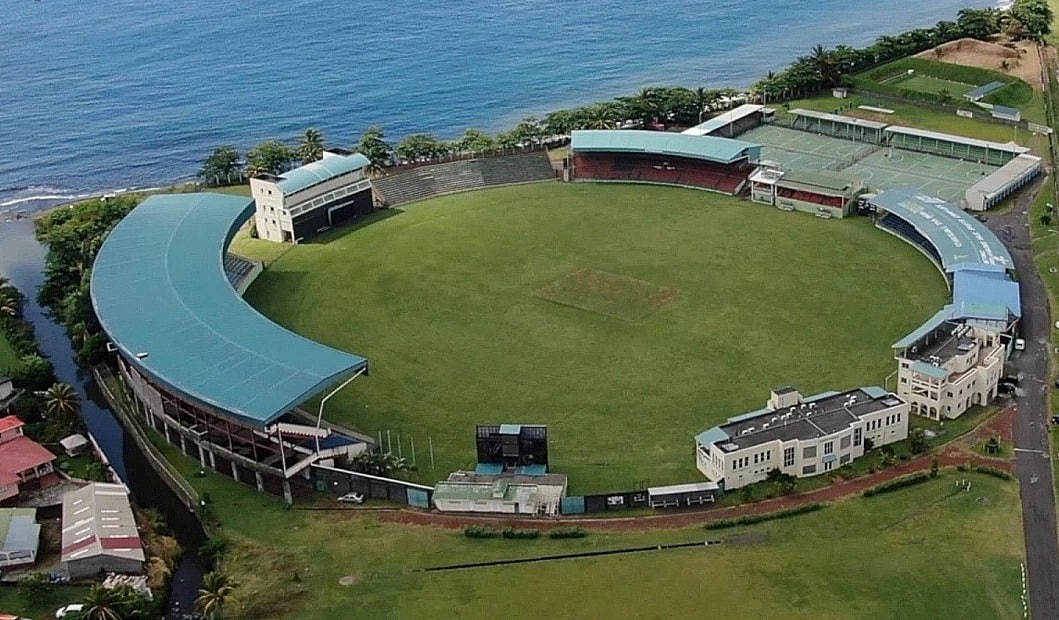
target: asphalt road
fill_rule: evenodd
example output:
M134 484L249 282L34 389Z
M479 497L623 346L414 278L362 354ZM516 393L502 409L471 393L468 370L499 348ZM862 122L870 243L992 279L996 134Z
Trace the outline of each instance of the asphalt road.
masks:
M1016 369L1022 376L1020 395L1016 398L1017 410L1014 427L1015 469L1020 485L1031 618L1042 620L1059 619L1059 539L1057 535L1056 504L1048 439L1049 425L1047 398L1052 381L1050 373L1051 323L1047 293L1033 260L1029 222L1030 205L1037 191L1025 191L1019 198L1015 207L1007 214L991 217L987 224L1006 245L1014 260L1020 282L1022 310L1021 329L1027 349L1009 360L1009 372Z

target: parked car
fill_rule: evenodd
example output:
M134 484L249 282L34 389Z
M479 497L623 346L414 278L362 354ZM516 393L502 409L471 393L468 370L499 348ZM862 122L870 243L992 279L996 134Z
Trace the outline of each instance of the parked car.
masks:
M359 504L364 501L364 495L360 493L353 492L349 492L339 497L338 502Z
M82 611L85 605L78 603L74 604L70 604L58 609L55 613L55 618L60 619L65 617Z

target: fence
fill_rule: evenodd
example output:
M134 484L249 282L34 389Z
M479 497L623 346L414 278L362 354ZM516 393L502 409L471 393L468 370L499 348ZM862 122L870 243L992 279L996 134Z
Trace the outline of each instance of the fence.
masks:
M311 469L316 491L332 493L338 496L351 492L363 494L366 499L379 499L420 508L430 508L430 502L433 491L431 487L394 479L362 473L321 464L312 464Z
M108 379L121 387L120 381L107 366L97 366L91 370L95 380L111 409L160 477L192 512L196 513L200 504L200 497L194 489L150 441L145 430L140 424L134 412L129 411L131 405L125 393L118 395L113 392Z

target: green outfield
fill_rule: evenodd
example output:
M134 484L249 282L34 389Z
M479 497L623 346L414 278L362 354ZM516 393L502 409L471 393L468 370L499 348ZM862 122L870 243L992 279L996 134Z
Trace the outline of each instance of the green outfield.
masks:
M447 196L380 215L374 223L296 247L279 256L251 288L246 298L267 315L301 334L370 358L371 373L329 401L325 417L374 435L383 430L386 447L410 457L414 440L419 479L430 484L457 468L474 467L473 425L495 421L549 424L553 469L570 475L573 494L700 479L691 456L692 435L734 414L761 407L771 387L793 384L806 393L882 382L894 369L889 345L942 306L947 288L930 263L911 247L860 219L823 221L701 191L645 186L547 183ZM436 466L431 469L427 449L432 444Z
M925 75L914 75L910 76L904 76L889 80L885 83L918 92L935 94L946 93L951 97L960 97L974 89L977 85L966 84Z
M280 498L261 494L218 473L195 476L201 465L160 438L157 443L200 493L209 493L233 543L222 569L238 583L235 606L224 614L231 620L446 617L474 620L502 616L513 619L596 617L642 618L723 616L735 620L769 617L789 619L851 618L866 619L917 618L1020 619L1020 565L1024 556L1017 483L950 470L926 484L868 499L854 497L815 513L757 525L724 530L682 529L611 533L590 529L589 537L576 540L473 540L453 530L381 522L372 511L302 511L285 509ZM435 573L419 572L425 567L720 539L718 546ZM957 480L970 480L971 492L956 491Z

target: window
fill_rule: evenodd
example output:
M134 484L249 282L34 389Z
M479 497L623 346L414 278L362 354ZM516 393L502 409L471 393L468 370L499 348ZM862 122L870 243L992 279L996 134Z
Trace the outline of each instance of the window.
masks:
M790 467L794 465L794 447L784 448L784 452L783 463L784 467Z
M850 462L851 458L849 454L844 454L840 456L839 461L840 465L845 464Z
M817 446L810 446L803 449L803 459L809 459L817 457Z
M802 475L808 475L816 473L816 465L805 465L802 469Z
M851 442L851 436L845 436L840 438L840 449L849 449Z
M900 380L901 383L906 384L908 381L906 377L901 377Z
M862 445L862 428L855 428L853 434L853 445L858 446Z
M823 454L828 455L833 453L833 441L829 441L824 443Z

